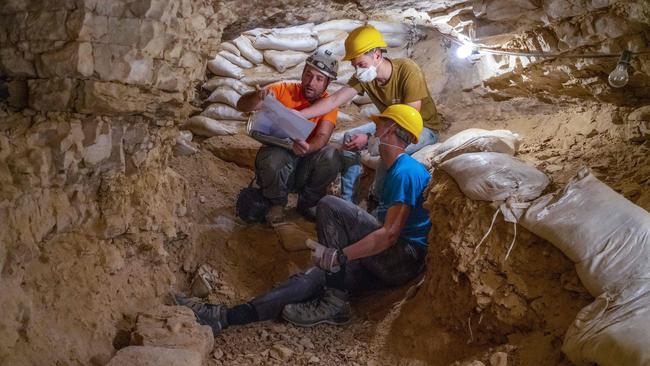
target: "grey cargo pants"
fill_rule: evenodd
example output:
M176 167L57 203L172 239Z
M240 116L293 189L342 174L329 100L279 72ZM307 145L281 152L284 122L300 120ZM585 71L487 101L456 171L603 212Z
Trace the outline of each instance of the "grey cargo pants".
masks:
M319 295L325 286L339 287L334 282L343 281L345 290L353 292L365 289L375 289L390 286L402 285L413 279L424 270L426 251L425 247L400 241L392 247L377 255L350 262L337 274L331 274L317 267L312 267L306 271L293 276L270 291L257 297L250 301L261 321L272 319L278 316L286 304L302 302ZM319 242L329 247L343 248L361 239L382 226L375 218L354 204L333 196L326 196L319 201L317 209L317 230ZM339 275L343 278L330 278Z
M286 205L289 193L294 192L299 193L299 205L305 208L314 207L326 193L328 185L336 178L340 168L340 158L339 153L334 147L327 145L319 150L306 156L297 156L292 151L276 146L263 146L258 152L256 157L255 168L258 186L260 186L265 197L269 199L273 205Z

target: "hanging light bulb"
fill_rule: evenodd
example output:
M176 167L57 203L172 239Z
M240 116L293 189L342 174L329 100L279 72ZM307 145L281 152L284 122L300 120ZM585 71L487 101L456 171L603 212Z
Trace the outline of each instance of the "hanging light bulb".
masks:
M627 70L629 66L631 59L632 54L628 51L624 51L620 58L616 67L610 74L608 79L611 86L615 88L620 88L624 86L628 83L629 79L628 71Z
M473 44L469 43L464 43L457 49L456 53L457 57L461 58L462 59L469 58L467 57L471 56L474 51L475 47Z

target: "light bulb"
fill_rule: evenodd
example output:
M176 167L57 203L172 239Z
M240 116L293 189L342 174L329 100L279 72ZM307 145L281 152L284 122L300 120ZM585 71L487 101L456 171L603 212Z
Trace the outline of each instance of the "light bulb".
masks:
M463 59L467 58L472 55L472 54L474 50L474 46L470 43L465 43L457 49L456 54L459 58Z
M616 67L610 74L608 80L610 85L615 88L620 88L624 86L628 83L629 79L629 75L627 70L630 63L631 57L631 53L628 51L624 51L624 53L622 54Z

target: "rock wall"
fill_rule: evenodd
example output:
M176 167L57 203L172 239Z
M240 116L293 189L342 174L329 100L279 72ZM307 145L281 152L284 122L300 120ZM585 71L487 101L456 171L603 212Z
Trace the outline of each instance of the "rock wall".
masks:
M202 0L171 1L167 0L123 1L72 0L66 1L33 1L9 0L0 5L0 74L8 90L10 105L21 108L26 106L39 111L72 111L105 115L120 115L142 113L158 116L178 116L184 114L182 106L193 98L193 86L204 75L205 61L208 54L213 54L221 35L211 2Z

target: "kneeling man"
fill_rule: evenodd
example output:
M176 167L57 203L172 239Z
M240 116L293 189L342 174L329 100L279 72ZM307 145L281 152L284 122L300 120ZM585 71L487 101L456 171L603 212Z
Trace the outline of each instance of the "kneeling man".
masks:
M267 216L267 221L272 224L284 221L284 209L290 192L299 192L298 211L309 219L314 220L317 202L326 194L326 189L335 178L340 168L340 158L337 150L328 144L336 123L338 109L334 109L326 114L308 119L317 125L306 141L295 141L291 150L275 146L264 146L257 153L255 167L257 182L266 198L270 200L272 206ZM326 90L330 82L337 78L338 60L328 51L317 51L307 59L300 83L281 82L273 84L261 90L249 93L241 97L237 105L240 111L249 112L259 109L263 100L268 94L272 94L287 108L298 110L306 108L321 99L329 97Z

